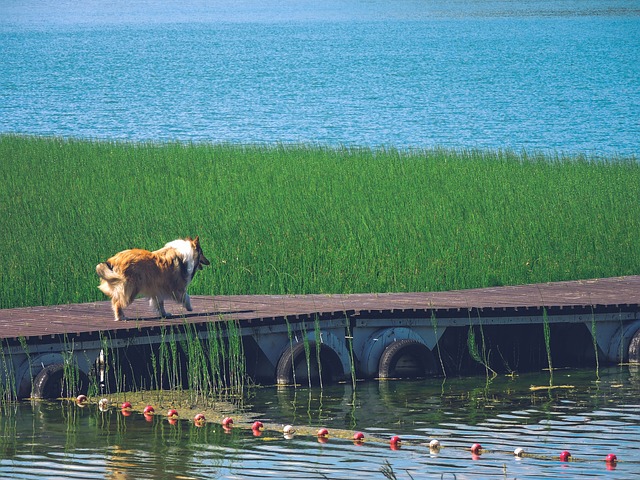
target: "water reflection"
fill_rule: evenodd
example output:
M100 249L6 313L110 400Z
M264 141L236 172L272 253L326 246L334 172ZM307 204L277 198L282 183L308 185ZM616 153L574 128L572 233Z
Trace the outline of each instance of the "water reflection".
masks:
M239 422L229 431L211 422L200 428L185 419L172 425L161 415L147 419L137 412L125 418L116 407L102 413L94 403L82 408L74 403L38 402L4 406L0 418L0 478L274 478L385 478L381 468L390 468L397 478L524 478L602 477L612 468L621 479L632 476L640 464L636 441L640 433L639 368L624 366L600 372L600 382L593 371L567 370L555 372L554 383L572 387L532 391L531 386L548 384L548 373L494 379L474 378L419 381L358 382L355 392L349 384L323 389L260 388L251 392L245 413L262 420L267 429L255 437L248 425ZM284 424L295 424L297 433L289 440L281 433ZM388 443L392 434L402 437L401 447L393 450ZM318 439L315 433L320 426L329 429L329 439ZM562 450L570 451L573 461L564 463L557 458ZM435 437L443 444L441 450L430 450L428 443ZM616 453L619 464L605 464L606 453ZM355 430L365 432L365 443L352 441ZM472 454L469 447L476 442L482 445L481 454ZM516 446L524 449L525 455L517 458L513 453Z

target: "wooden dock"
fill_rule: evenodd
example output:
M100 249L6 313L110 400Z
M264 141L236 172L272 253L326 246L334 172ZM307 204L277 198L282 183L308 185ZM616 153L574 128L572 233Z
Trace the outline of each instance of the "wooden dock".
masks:
M167 301L167 311L175 316L169 320L156 317L145 299L138 299L125 311L129 320L115 323L109 301L50 306L4 309L0 311L0 339L11 339L70 334L77 335L101 331L134 331L174 324L197 323L225 320L238 320L245 324L259 324L289 318L311 318L317 315L321 318L385 316L430 316L433 311L437 317L453 315L468 317L468 310L478 311L481 316L499 313L514 314L540 310L544 307L551 311L561 309L567 311L599 311L638 310L640 303L640 276L621 277L439 292L330 295L284 295L192 296L193 312L187 312L180 305Z
M129 320L115 322L109 301L0 310L0 393L20 399L30 395L45 397L60 395L71 364L79 391L91 381L99 383L101 391L107 392L112 384L124 385L107 376L117 371L123 378L136 379L133 386L149 382L149 362L167 355L167 342L172 342L173 361L188 366L190 342L196 340L204 352L207 344L230 344L234 336L241 343L247 374L260 383L287 385L305 380L327 382L358 378L422 377L447 373L467 374L479 370L478 356L467 349L480 337L480 348L496 370L537 369L546 367L549 349L553 352L554 367L640 361L640 275L610 278L440 292L331 295L274 295L192 296L193 312L186 312L180 304L167 302L166 307L172 318L158 318L144 299L138 299L124 311ZM157 381L175 387L167 377ZM312 369L308 363L310 358L318 364ZM211 358L204 358L202 364L211 364ZM121 362L107 368L106 362Z

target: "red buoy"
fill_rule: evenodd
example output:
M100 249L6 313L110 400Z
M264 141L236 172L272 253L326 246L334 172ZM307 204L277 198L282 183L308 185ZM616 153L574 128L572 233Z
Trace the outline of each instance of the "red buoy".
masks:
M571 457L571 456L570 452L565 450L561 452L559 457L560 459L560 461L567 462Z
M392 436L390 440L390 445L391 449L396 450L400 448L401 446L401 438L398 436Z
M196 414L194 418L194 422L196 426L201 426L205 424L206 423L206 419L204 414L200 413L198 414Z
M328 437L329 435L328 429L324 428L322 428L318 430L317 435L319 437Z
M143 414L148 415L150 415L154 413L155 411L153 406L152 406L149 405L144 408Z
M167 413L167 417L171 419L179 416L177 410L173 409L170 409Z
M252 425L252 427L251 427L253 431L261 431L265 428L264 427L263 423L259 421L255 421Z
M222 421L222 426L226 428L231 428L233 425L233 419L230 417L225 417Z
M132 408L132 404L130 402L126 401L122 403L121 407L123 410L126 409L130 409Z
M480 444L476 443L472 445L470 449L471 453L478 455L482 453L482 447Z
M605 461L609 464L615 464L617 461L617 457L615 454L609 453L611 454L608 454Z
M358 443L360 443L364 442L365 436L363 432L355 432L353 436L353 440Z

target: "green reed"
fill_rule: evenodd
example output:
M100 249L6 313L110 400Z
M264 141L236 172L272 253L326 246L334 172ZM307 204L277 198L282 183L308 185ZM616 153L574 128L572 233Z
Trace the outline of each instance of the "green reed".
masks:
M28 346L26 337L22 336L19 336L18 339L21 346L26 355L29 368L29 375L31 386L31 391L33 391L34 379L33 369L30 352L29 346Z
M113 348L111 340L104 332L100 332L102 356L96 362L95 378L88 379L93 393L117 394L129 392L143 392L150 388L158 395L165 390L173 398L184 390L193 404L203 404L214 401L242 399L247 382L247 377L241 326L237 321L221 322L207 322L205 328L199 330L196 325L185 321L182 325L164 325L160 327L160 340L155 346L150 343L149 360L145 365L133 364L127 347ZM69 365L69 371L64 373L65 389L70 390L80 382L79 369L74 355L74 344L65 340L65 365ZM137 356L141 352L132 352ZM113 379L115 385L109 385Z
M224 369L224 346L219 331L218 322L207 322L208 342L208 355L209 365L211 365L211 376L210 381L212 395L216 395L224 389L224 377L223 373Z
M0 135L0 174L4 180L0 195L2 237L0 241L0 308L102 300L93 266L121 249L135 247L154 249L175 238L198 234L213 265L198 273L190 290L196 294L281 294L428 291L636 274L640 269L640 216L636 215L640 191L640 163L635 159L594 159L493 151L411 150L347 148L306 145L253 145L108 142Z
M599 350L597 342L597 324L594 310L593 309L593 305L591 305L591 326L590 330L592 338L594 350L595 359L596 375L596 380L598 381L600 380L599 369L600 364L599 361Z
M291 356L292 354L292 377L294 388L297 386L296 377L295 360L293 357L293 334L290 322L289 321L287 316L285 316L285 320L287 328L287 333L289 341Z
M436 347L439 361L442 372L445 379L447 378L447 376L444 364L441 353L440 347L440 343L438 335L437 326L437 319L433 310L431 316L431 322L434 332L434 336L436 339ZM475 345L475 340L474 343Z
M475 328L469 316L469 326L467 340L468 351L473 360L484 366L487 379L489 378L489 372L491 372L491 378L495 378L497 376L497 372L490 367L490 350L487 349L486 344L483 326L480 316L478 316L478 323L481 339L482 353L478 348L475 333Z
M311 355L310 347L310 343L307 334L306 324L305 321L302 321L302 335L303 345L306 363L307 367L308 383L309 388L313 387L312 386L311 363L310 357ZM292 362L295 361L292 357Z
M197 403L200 396L205 396L211 389L209 369L207 363L207 356L205 353L205 349L194 325L184 321L183 327L185 334L185 339L182 343L182 347L186 354L187 385L193 401Z
M355 405L355 398L356 382L357 380L356 375L355 360L353 348L353 336L351 330L351 325L350 321L348 317L345 312L346 337L350 363L350 372L353 390L353 405Z
M322 341L320 325L319 320L319 316L315 314L314 321L314 333L315 347L316 359L318 371L319 385L322 390L323 387L322 372L321 357L321 353Z
M246 364L242 339L242 333L239 321L229 321L225 323L227 330L227 338L229 346L229 394L235 396L242 397L246 381Z
M547 356L548 366L550 374L549 382L551 387L553 384L553 369L551 349L550 345L551 341L550 337L551 337L549 321L546 306L543 310L543 331Z
M63 360L63 375L60 396L75 397L79 392L81 382L80 373L80 369L77 362L77 358L75 354L75 340L73 339L69 340L67 334L64 334L62 341L63 341L63 348L61 349L61 353Z
M8 344L6 353L1 341L0 342L0 362L2 365L0 372L0 376L3 380L0 384L0 403L8 403L16 400L18 395L16 382L13 362L11 357L10 348Z

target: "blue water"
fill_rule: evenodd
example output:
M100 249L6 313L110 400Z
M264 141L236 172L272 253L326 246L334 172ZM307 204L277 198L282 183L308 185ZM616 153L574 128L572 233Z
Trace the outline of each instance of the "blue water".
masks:
M98 1L0 0L0 132L104 139L254 143L302 142L338 145L415 147L492 148L576 154L638 156L640 149L640 1L390 0L273 1L133 0Z

